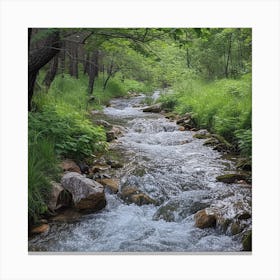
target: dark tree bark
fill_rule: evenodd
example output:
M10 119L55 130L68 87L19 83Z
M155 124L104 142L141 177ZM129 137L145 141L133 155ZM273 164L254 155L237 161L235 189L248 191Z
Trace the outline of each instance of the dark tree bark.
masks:
M98 50L94 50L92 54L89 66L89 77L88 94L92 96L94 85L95 80L98 74Z
M78 43L74 42L69 42L69 74L74 77L78 79Z
M62 76L62 78L64 78L65 68L65 43L63 40L61 44L62 50L60 52L60 69Z
M225 69L225 77L228 78L229 73L228 69L229 71L229 64L231 52L232 40L232 35L231 33L229 38L228 45L228 49L226 62Z
M57 72L58 64L58 53L57 55L53 57L53 58L50 62L49 69L47 73L43 82L46 86L48 88L49 88L51 84L54 79Z
M85 57L84 64L83 62L84 68L84 74L89 74L89 66L90 66L89 62L90 58L90 54L88 53L83 57Z
M31 50L29 50L28 63L28 109L30 112L31 108L31 103L34 91L34 86L36 79L38 73L41 68L45 65L59 52L60 44L59 31L57 30L55 31L50 33L44 41L44 43L42 47L37 49Z

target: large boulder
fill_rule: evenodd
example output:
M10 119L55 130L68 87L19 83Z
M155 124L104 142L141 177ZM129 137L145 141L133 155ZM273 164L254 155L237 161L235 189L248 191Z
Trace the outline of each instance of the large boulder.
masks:
M218 182L228 183L228 184L240 182L238 181L246 181L248 180L248 176L244 174L232 173L234 174L228 174L217 176L216 179Z
M106 206L106 201L104 191L104 187L99 183L93 180L87 178L75 172L71 172L64 175L61 181L62 187L71 193L74 204L74 207L80 211L87 212L87 213L94 212L100 210Z
M143 112L147 112L158 113L162 111L162 103L159 103L143 108Z
M201 210L196 213L194 217L195 217L195 226L202 229L210 227L215 227L216 225L216 218L215 213L214 213L207 208L202 210Z
M61 186L62 185L56 182L52 182L51 191L48 204L48 209L53 212L63 207L71 206L72 200L71 194Z

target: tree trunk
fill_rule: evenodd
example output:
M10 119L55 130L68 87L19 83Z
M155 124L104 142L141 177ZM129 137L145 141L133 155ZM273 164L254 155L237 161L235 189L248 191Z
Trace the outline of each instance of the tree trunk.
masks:
M56 55L50 62L50 66L48 71L43 82L46 86L48 88L49 88L51 84L54 79L57 72L58 64L58 55Z
M59 51L60 44L59 31L57 30L53 32L44 40L44 43L42 47L37 49L31 50L29 50L28 63L28 109L30 112L31 108L31 103L34 91L34 86L36 79L38 73L40 69L50 61Z
M227 58L225 68L225 77L228 78L228 74L229 70L228 72L229 67L229 63L231 52L232 38L232 34L230 34L228 47Z
M91 95L92 95L94 86L95 78L97 77L98 71L98 50L94 50L96 51L93 51L89 66L89 77L88 94Z
M77 78L78 78L78 47L77 43L73 42L69 42L69 74L74 77Z
M89 74L89 66L90 66L89 62L90 58L90 54L88 52L85 56L85 60L83 64L84 66L84 74Z

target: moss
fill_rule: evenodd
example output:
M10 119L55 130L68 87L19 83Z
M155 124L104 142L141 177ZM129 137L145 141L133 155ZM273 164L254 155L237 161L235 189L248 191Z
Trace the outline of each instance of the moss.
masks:
M243 251L252 251L252 232L251 230L247 232L243 237L242 241Z
M240 180L244 180L246 181L248 179L246 175L240 174L224 174L226 175L221 175L216 177L216 179L218 182L231 183L235 183L235 182Z
M202 134L198 133L192 136L195 138L200 139L207 139L211 137L211 134Z

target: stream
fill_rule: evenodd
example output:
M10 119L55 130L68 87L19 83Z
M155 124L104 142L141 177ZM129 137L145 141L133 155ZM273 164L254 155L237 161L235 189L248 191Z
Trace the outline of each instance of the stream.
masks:
M119 195L106 191L107 204L104 209L96 213L83 216L72 222L65 223L51 222L49 232L29 239L29 251L72 252L218 252L238 252L242 250L241 233L232 234L229 226L225 231L220 227L202 229L195 227L194 213L207 207L218 209L222 214L222 218L232 223L237 215L246 212L251 213L251 189L235 184L227 184L216 181L216 177L235 169L234 163L224 158L222 154L203 144L205 140L193 138L195 132L189 131L180 131L176 122L168 120L161 114L143 112L141 103L146 96L142 95L128 99L116 99L111 102L111 106L103 109L104 119L113 124L125 127L125 132L123 136L112 142L111 149L123 157L124 167L113 170L110 176L120 179L120 189L126 186L135 186L157 202L156 203L139 206L135 204L126 204ZM251 219L242 220L241 226L243 231L251 228Z

